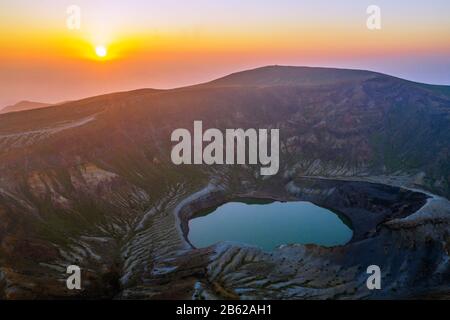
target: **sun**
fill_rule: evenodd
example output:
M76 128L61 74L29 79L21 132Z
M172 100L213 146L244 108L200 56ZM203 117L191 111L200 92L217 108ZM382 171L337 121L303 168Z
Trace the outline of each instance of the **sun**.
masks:
M98 57L103 58L107 56L107 51L106 47L102 45L99 45L95 47L95 52Z

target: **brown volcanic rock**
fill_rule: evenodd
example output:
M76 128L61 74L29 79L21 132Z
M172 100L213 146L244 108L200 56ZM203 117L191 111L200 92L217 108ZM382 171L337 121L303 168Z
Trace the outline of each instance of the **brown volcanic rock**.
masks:
M240 297L318 298L406 297L414 281L416 297L422 291L430 293L439 291L437 284L449 279L446 265L438 266L439 261L445 261L444 243L448 225L432 216L411 222L403 220L422 205L423 195L385 187L298 180L300 176L349 178L380 174L413 177L421 174L420 184L444 195L449 195L450 159L446 147L450 138L450 98L445 88L418 84L372 72L308 68L268 67L232 75L207 84L170 90L145 89L99 96L63 104L59 106L0 115L0 294L10 298L47 297L106 297L139 298ZM222 186L225 199L231 195L263 192L274 196L288 189L289 197L309 199L344 210L355 224L355 242L342 248L325 249L315 246L295 246L282 249L272 256L259 250L225 245L203 250L192 250L181 232L180 220L189 216L190 210L179 216L179 208L189 204L196 210L203 206L189 199L196 191L213 182ZM170 133L177 128L192 128L193 120L203 120L203 128L280 128L281 137L281 167L278 175L266 181L259 178L255 167L173 166L170 160ZM388 277L403 290L393 293L390 286L377 295L353 290L362 283L363 264L357 261L370 262L374 256L394 271ZM71 264L80 264L86 275L83 292L69 292L65 287L65 268ZM412 260L411 269L403 281L400 270L403 262ZM214 203L214 195L202 204Z

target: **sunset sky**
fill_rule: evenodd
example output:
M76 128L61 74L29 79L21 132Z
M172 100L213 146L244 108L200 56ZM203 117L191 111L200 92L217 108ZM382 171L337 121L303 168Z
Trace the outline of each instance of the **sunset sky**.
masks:
M130 0L126 1L60 0L1 0L0 5L0 107L23 100L31 100L54 103L109 92L147 87L168 88L207 81L235 71L271 64L341 67L374 70L421 82L450 85L450 0L409 1L365 0L322 1L282 0L275 1L239 0L216 1L206 0L176 1L170 0L158 1ZM366 28L366 9L371 3L381 7L382 29L374 31ZM69 30L66 25L68 5L78 5L81 10L81 30ZM108 51L105 57L99 57L94 50L101 45Z

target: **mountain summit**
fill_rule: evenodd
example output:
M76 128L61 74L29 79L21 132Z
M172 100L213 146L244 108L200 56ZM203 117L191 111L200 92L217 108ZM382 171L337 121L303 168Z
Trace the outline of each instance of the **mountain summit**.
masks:
M216 80L207 83L207 85L222 86L306 86L325 85L341 83L354 83L371 79L378 77L388 77L388 76L369 71L328 68L314 67L269 66L234 73Z

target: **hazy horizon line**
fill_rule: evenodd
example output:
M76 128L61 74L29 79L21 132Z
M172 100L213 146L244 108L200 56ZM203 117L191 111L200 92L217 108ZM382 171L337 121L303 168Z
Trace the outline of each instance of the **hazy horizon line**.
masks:
M8 107L14 106L22 102L41 103L48 104L48 107L71 102L76 101L98 97L111 94L131 92L141 90L175 90L209 83L226 77L235 74L243 72L247 72L270 67L306 68L317 69L331 69L340 70L357 71L368 72L387 76L419 84L434 86L440 86L449 87L450 83L446 84L438 83L431 83L416 81L391 74L368 69L348 68L330 66L296 65L270 64L268 65L263 65L258 67L254 67L246 69L241 69L215 77L212 79L195 83L178 86L162 87L148 87L144 86L131 89L127 89L112 91L104 91L97 94L77 97L78 98L70 98L54 101L42 101L42 100L24 97L25 98L4 105L0 105L0 111Z

